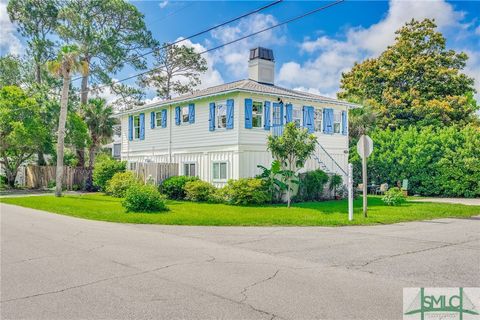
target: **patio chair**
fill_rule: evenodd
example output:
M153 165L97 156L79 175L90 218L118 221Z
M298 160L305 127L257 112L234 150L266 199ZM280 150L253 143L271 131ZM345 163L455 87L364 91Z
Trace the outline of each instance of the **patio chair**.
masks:
M401 189L404 193L406 197L408 194L408 179L404 179L402 182L402 186Z
M358 184L356 189L358 192L362 192L363 190L363 184L361 183L359 184Z
M387 190L388 192L388 183L383 183L385 184L381 184L378 189L377 187L376 193L377 195L380 194L384 194Z

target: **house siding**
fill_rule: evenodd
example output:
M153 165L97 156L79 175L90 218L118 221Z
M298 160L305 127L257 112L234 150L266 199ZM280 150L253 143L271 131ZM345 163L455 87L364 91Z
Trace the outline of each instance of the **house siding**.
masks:
M161 107L145 110L145 139L128 141L128 115L123 115L121 119L122 129L122 159L131 162L171 162L179 164L179 173L183 174L183 162L196 163L197 175L202 179L213 183L218 186L224 185L224 181L219 182L213 181L212 170L212 163L218 161L227 162L228 178L235 179L254 176L260 172L257 165L269 166L272 160L266 145L267 137L273 130L268 131L261 128L245 129L245 98L251 98L255 100L277 102L276 96L238 92L219 96L188 101L166 107ZM234 129L216 129L209 132L209 106L210 102L224 101L228 99L234 99ZM348 158L348 136L340 134L326 134L315 132L319 142L346 171ZM195 103L195 123L175 125L175 106L187 106L191 102ZM167 128L157 127L151 130L150 121L150 111L156 112L167 108ZM291 98L283 103L292 103L294 107L301 107L305 105L313 106L317 108L332 108L338 112L345 111L347 107L314 103ZM319 167L317 160L309 159L304 170L311 170Z

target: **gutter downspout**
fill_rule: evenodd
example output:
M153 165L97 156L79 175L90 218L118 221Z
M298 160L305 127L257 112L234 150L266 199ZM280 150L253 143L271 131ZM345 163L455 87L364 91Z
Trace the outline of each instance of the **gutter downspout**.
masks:
M167 162L172 163L172 119L173 115L172 110L172 105L170 105L169 108L169 136L168 153L169 157Z

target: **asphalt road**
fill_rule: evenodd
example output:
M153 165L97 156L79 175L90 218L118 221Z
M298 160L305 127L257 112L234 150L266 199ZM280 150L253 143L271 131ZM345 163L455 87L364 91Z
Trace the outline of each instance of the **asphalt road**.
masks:
M480 286L480 218L464 219L447 219L380 226L331 228L313 227L193 227L119 224L79 219L1 204L1 319L274 319L402 319L402 291L403 287L462 286Z

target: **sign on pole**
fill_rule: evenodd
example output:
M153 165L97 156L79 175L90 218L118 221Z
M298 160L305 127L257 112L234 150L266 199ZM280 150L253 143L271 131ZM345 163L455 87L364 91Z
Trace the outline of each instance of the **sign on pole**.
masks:
M357 144L357 151L362 159L362 172L363 194L363 209L364 217L367 217L367 159L373 151L373 142L370 137L366 135L362 135L359 140Z
M352 221L353 219L353 166L350 162L348 165L348 217L349 221Z

